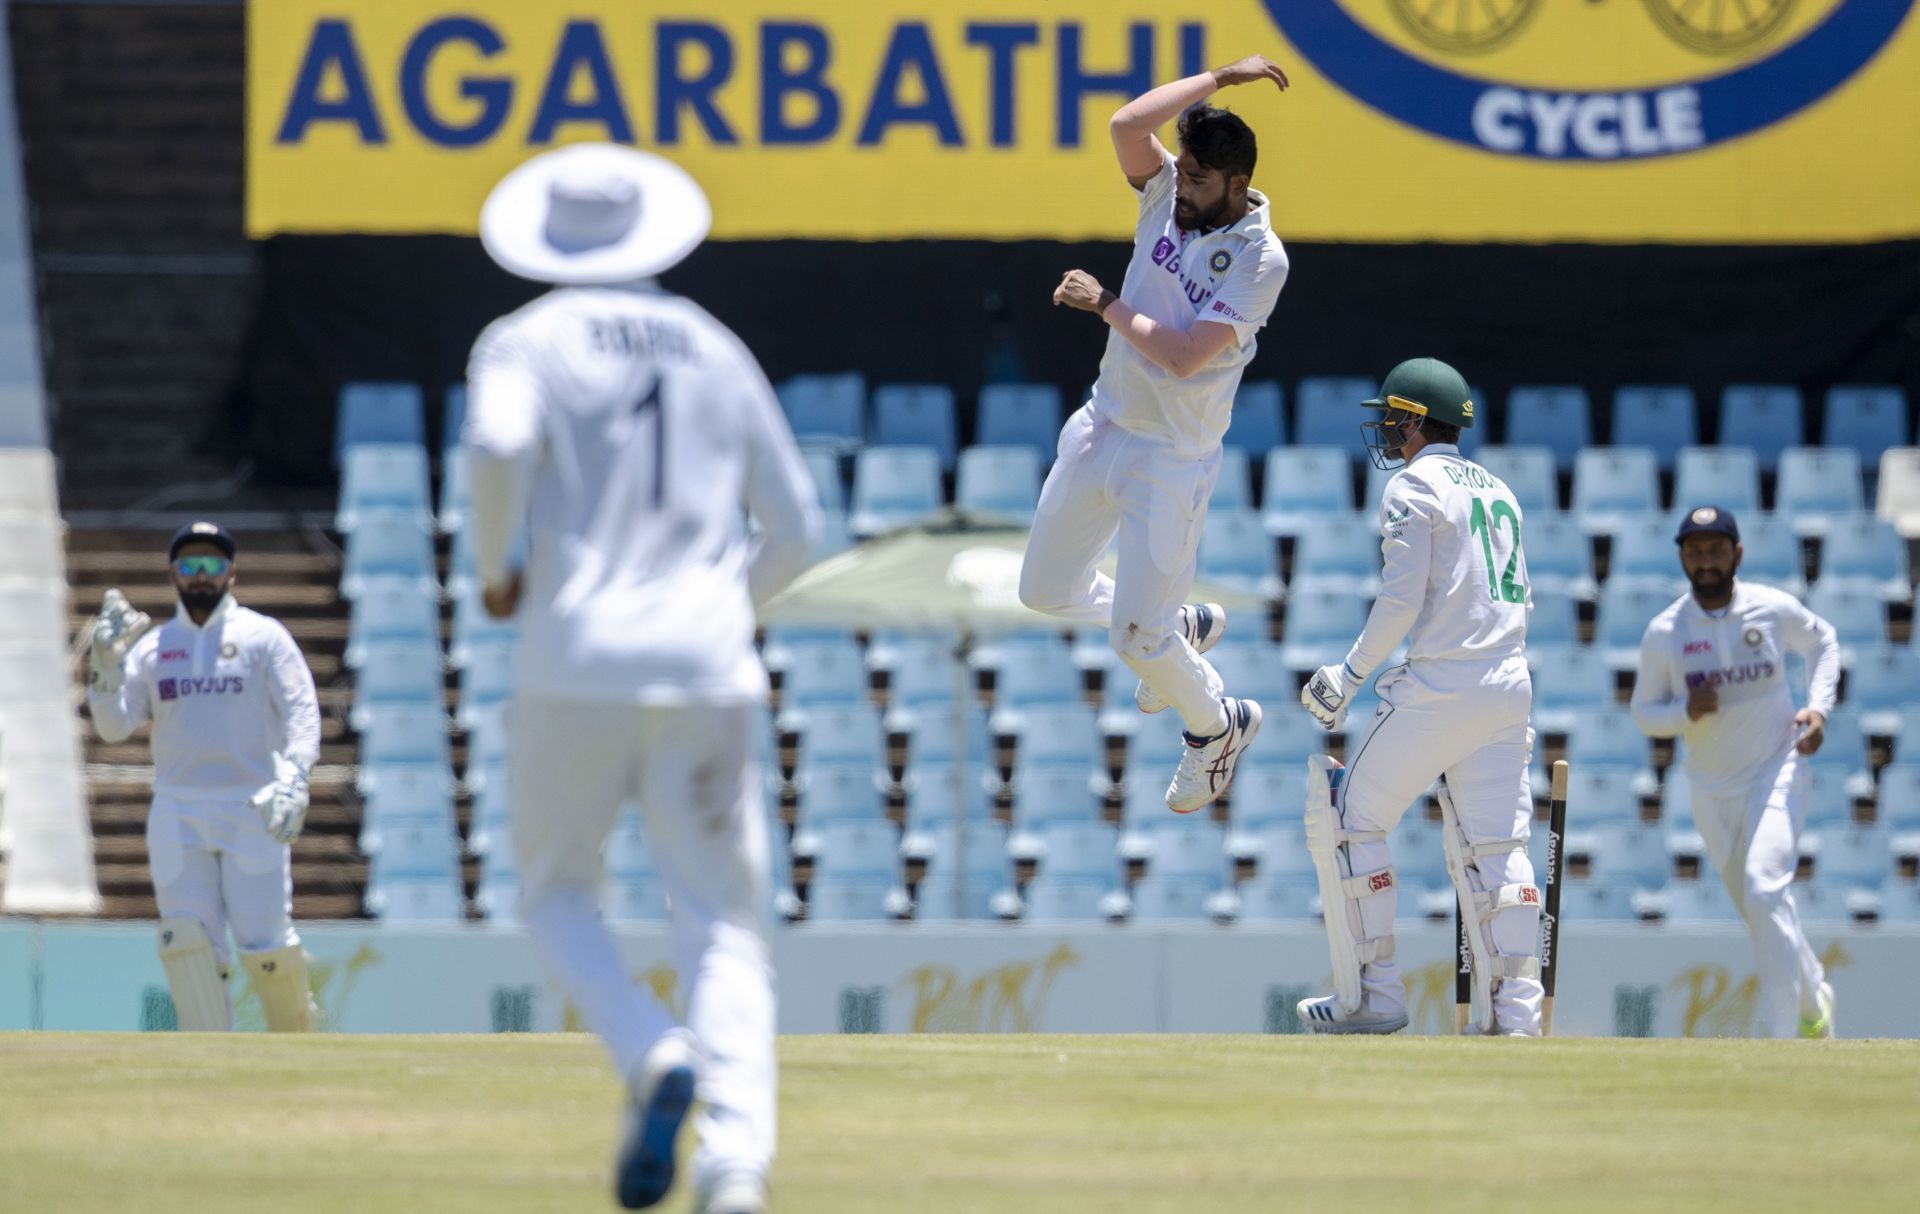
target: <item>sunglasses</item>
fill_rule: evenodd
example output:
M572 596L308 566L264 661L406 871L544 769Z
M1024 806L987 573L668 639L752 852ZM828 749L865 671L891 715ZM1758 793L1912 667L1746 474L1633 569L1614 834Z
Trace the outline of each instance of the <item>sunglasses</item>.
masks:
M223 575L229 570L231 563L227 558L215 556L200 555L180 558L174 562L174 568L179 577L188 578L202 575L210 577L218 577Z

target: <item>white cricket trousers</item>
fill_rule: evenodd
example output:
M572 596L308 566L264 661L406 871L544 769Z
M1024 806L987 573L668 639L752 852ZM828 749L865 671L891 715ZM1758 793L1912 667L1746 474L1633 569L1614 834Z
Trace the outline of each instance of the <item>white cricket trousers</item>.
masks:
M1124 662L1180 714L1190 732L1203 736L1219 732L1222 680L1210 663L1195 651L1179 630L1178 613L1194 581L1200 534L1221 463L1219 448L1204 458L1181 457L1164 444L1132 433L1095 415L1089 405L1076 412L1062 428L1055 462L1043 487L1023 563L1019 591L1022 602L1031 609L1077 623L1106 626L1111 645ZM1117 572L1110 578L1095 567L1118 534Z
M1516 850L1480 856L1473 862L1472 883L1481 890L1534 882L1526 847L1533 811L1526 738L1532 698L1530 677L1524 657L1515 656L1491 665L1483 661L1418 661L1389 670L1375 683L1381 706L1347 761L1341 809L1347 831L1391 832L1436 778L1443 776L1466 842L1475 845L1510 839L1521 842ZM1539 1030L1542 987L1537 979L1507 979L1496 983L1493 1002L1496 1028ZM1501 955L1537 955L1539 916L1514 909L1494 916L1493 941ZM1369 1008L1395 1013L1406 1008L1405 986L1393 960L1364 965L1362 977ZM1397 885L1360 903L1366 938L1390 935L1397 907ZM1384 841L1349 844L1353 872L1370 872L1390 864L1390 845Z
M1804 759L1791 749L1777 767L1771 765L1753 780L1717 790L1695 781L1692 802L1694 818L1710 859L1747 924L1755 952L1765 1030L1773 1037L1796 1037L1801 1014L1817 1014L1817 991L1824 978L1824 970L1800 923L1791 889L1798 858L1797 838L1806 813L1810 773Z
M521 695L509 707L509 813L521 884L522 915L543 963L590 1028L602 1037L620 1074L631 1083L649 1050L677 1025L670 1011L630 975L598 908L605 872L603 849L622 805L637 800L648 844L667 892L676 966L691 1034L703 1059L694 1172L697 1187L734 1171L765 1175L775 1148L775 996L766 922L771 900L767 830L760 775L751 755L755 715L747 704L648 707Z
M152 803L146 827L150 869L160 917L190 916L203 926L224 971L229 966L228 929L241 953L262 952L300 943L291 915L291 847L279 843L267 831L256 810L246 801L192 802L161 796Z

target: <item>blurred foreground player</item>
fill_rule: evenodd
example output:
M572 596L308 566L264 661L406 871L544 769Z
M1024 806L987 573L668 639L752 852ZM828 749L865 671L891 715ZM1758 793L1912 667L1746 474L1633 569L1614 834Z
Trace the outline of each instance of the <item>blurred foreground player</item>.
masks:
M1810 771L1807 760L1823 743L1825 722L1835 703L1841 660L1835 629L1785 592L1735 578L1743 554L1736 519L1725 510L1703 505L1687 513L1675 538L1690 591L1653 619L1644 633L1632 701L1635 720L1648 736L1681 738L1696 829L1753 938L1766 1026L1773 1037L1831 1037L1834 1032L1834 993L1800 923L1790 888L1798 858L1797 836L1807 811ZM1786 682L1785 656L1799 653L1809 670L1809 705L1796 711Z
M1539 1037L1543 990L1537 974L1540 896L1526 851L1533 809L1529 778L1531 685L1524 649L1530 605L1520 509L1505 483L1458 452L1459 433L1477 420L1466 382L1454 368L1436 359L1418 357L1395 366L1368 407L1382 411L1382 420L1362 426L1374 465L1399 470L1384 490L1381 513L1384 584L1361 635L1342 662L1319 669L1302 692L1302 704L1328 732L1342 728L1351 697L1405 639L1409 657L1375 683L1381 706L1343 768L1328 755L1310 758L1305 832L1319 880L1336 994L1297 1005L1302 1024L1315 1033L1391 1033L1408 1025L1405 985L1392 958L1397 889L1387 837L1436 777L1440 778L1446 863L1461 909L1472 959L1471 1025L1480 1033Z
M1052 296L1056 304L1092 312L1110 329L1091 401L1068 420L1058 441L1058 458L1044 484L1022 568L1019 595L1028 608L1070 621L1107 627L1112 648L1140 679L1135 702L1144 713L1173 708L1185 722L1183 755L1165 796L1175 812L1196 812L1226 792L1242 754L1261 728L1262 708L1252 700L1226 697L1221 676L1203 655L1225 634L1226 617L1217 604L1182 604L1194 580L1200 535L1218 472L1235 393L1288 273L1287 254L1272 226L1268 198L1249 187L1257 152L1255 134L1239 116L1204 103L1224 86L1263 82L1288 87L1282 69L1258 55L1150 90L1119 109L1110 126L1117 162L1138 200L1134 252L1117 294L1080 269L1067 272ZM1181 151L1177 158L1159 143L1155 131L1177 117ZM1118 561L1112 578L1095 567L1118 534Z
M662 291L652 278L687 256L708 232L711 211L697 183L662 157L608 145L579 145L539 156L508 175L487 199L480 225L487 252L510 273L562 287L488 327L472 351L465 444L471 464L473 546L488 612L501 619L523 606L514 699L509 710L509 807L525 922L544 965L606 1046L629 1089L630 1110L616 1168L616 1196L627 1209L657 1204L673 1185L675 1139L697 1091L701 1102L695 1209L705 1214L758 1214L775 1143L774 989L769 943L769 847L751 736L769 681L753 646L755 609L802 570L820 527L814 488L770 386L745 345L697 305ZM667 890L686 1026L630 976L596 904L605 873L602 849L622 803L636 799ZM525 520L528 567L509 568L510 532ZM762 529L749 535L743 506Z
M305 955L291 917L291 844L300 831L308 804L309 773L319 750L319 717L313 675L284 625L234 602L236 541L215 522L194 522L174 534L168 552L171 580L181 606L174 617L154 629L117 589L107 591L91 640L88 703L98 734L109 743L122 741L152 719L153 800L147 824L148 853L160 920L160 954L181 1030L231 1030L233 1013L227 989L229 929L253 984L269 1031L311 1031L315 1019Z

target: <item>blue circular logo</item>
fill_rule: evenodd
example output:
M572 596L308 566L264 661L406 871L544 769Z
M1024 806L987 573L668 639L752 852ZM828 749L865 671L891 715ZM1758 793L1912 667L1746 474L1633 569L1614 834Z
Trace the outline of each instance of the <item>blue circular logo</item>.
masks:
M1897 32L1915 0L1844 0L1806 33L1771 54L1717 75L1651 88L1553 90L1462 75L1405 52L1361 25L1334 0L1265 0L1275 23L1310 62L1338 87L1384 115L1438 137L1496 154L1547 160L1618 161L1683 154L1747 135L1782 121L1823 99L1866 66Z

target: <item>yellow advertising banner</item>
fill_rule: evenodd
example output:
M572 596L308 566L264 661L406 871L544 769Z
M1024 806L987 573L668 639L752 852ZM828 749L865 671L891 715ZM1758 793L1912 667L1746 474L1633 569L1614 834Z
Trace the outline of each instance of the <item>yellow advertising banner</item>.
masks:
M471 233L490 185L527 157L562 143L604 139L654 149L685 165L710 191L719 239L1115 238L1133 222L1104 130L1112 111L1152 85L1260 51L1283 63L1293 87L1239 86L1214 99L1248 118L1261 144L1254 184L1275 199L1275 227L1292 240L1387 242L1850 242L1920 235L1920 36L1910 0L1222 0L1183 13L1130 0L838 0L831 4L744 0L706 6L644 0L252 0L248 31L248 228L255 237L285 232Z

